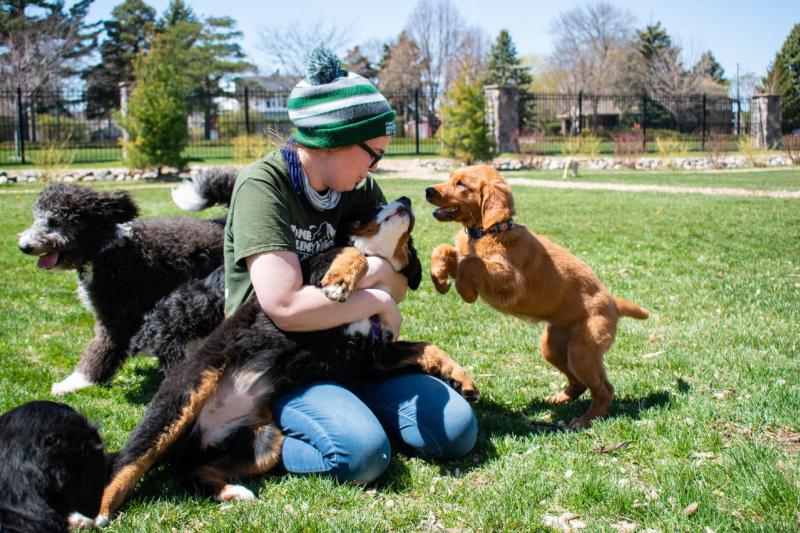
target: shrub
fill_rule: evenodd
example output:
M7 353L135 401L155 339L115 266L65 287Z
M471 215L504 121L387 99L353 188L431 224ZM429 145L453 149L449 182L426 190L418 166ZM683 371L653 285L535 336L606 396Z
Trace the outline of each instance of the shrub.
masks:
M724 153L730 151L732 143L731 140L731 135L716 133L709 135L706 141L706 147L709 151L709 158L714 168L724 168Z
M756 155L761 151L756 145L755 140L749 135L740 135L737 142L738 150L747 160L750 165L754 167L759 166L761 162L756 159Z
M793 134L784 136L783 141L786 152L793 164L800 164L800 134Z
M616 134L613 136L614 148L614 154L620 156L624 156L640 154L644 151L643 146L643 134L640 132L629 131Z
M470 164L478 160L485 160L490 158L492 145L488 138L487 130L485 122L485 104L482 87L479 83L469 79L469 69L465 69L464 73L456 81L445 97L445 103L441 106L442 125L438 133L446 154L459 160Z
M561 153L568 156L573 156L582 155L590 157L596 157L600 151L600 138L594 134L590 133L577 136L565 137L561 146Z
M62 140L50 140L39 144L36 149L30 151L30 158L34 165L41 168L43 171L42 179L47 182L52 180L58 173L58 171L69 166L74 162L76 155L76 150L68 148L72 139L68 136Z
M676 156L685 157L689 151L689 143L680 134L672 132L674 133L660 133L656 135L656 149L660 157L667 158Z
M234 160L238 163L249 163L261 157L266 153L273 150L276 146L274 143L258 134L252 134L248 135L245 134L236 136L233 140L233 148Z

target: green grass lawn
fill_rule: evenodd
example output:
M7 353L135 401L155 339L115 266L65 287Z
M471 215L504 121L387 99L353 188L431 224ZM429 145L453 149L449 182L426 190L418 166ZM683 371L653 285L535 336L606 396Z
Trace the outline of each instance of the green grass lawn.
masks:
M667 172L657 171L653 172L641 171L587 171L579 170L579 177L575 178L570 176L564 181L562 177L564 171L532 171L528 170L512 171L501 171L505 177L541 179L560 181L615 183L624 184L642 184L672 186L757 189L764 190L800 190L800 165L791 168L732 171L687 171Z
M250 504L221 505L177 486L165 465L148 474L108 531L427 530L541 530L556 517L570 512L591 531L611 531L629 524L661 531L787 531L800 529L800 363L796 355L800 352L800 202L792 200L515 188L518 221L558 241L589 263L614 293L648 307L653 315L644 323L625 318L605 362L617 395L609 417L583 432L552 432L539 422L569 420L588 408L588 396L571 405L552 408L541 400L564 385L561 375L541 360L537 341L543 327L501 315L482 304L466 305L454 292L440 297L428 281L402 305L406 320L401 337L436 342L468 368L484 395L475 408L481 429L476 450L462 460L442 462L396 455L387 473L371 488L342 485L323 477L270 476L246 482L259 498ZM2 294L0 301L0 407L3 411L28 400L48 398L51 383L70 374L91 334L92 317L78 305L75 273L46 273L16 249L16 234L30 222L30 206L36 195L17 193L0 194ZM108 387L95 387L64 398L97 422L110 450L120 449L156 388L160 375L153 360L142 358L129 361ZM456 227L435 222L423 200L425 181L383 180L386 197L411 196L418 214L415 237L425 268L433 246L451 240ZM145 216L178 214L166 188L131 187ZM716 184L738 182L740 172L705 175ZM661 175L662 180L680 180L691 174ZM628 442L618 450L603 449Z

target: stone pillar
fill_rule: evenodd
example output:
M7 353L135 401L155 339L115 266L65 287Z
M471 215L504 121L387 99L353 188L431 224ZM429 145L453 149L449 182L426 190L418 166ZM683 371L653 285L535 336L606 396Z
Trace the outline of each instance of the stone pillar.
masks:
M128 113L128 108L129 86L127 82L119 82L120 98L120 115L123 117L127 117ZM128 155L127 152L127 146L130 141L130 136L125 128L122 128L122 138L123 142L122 147L122 159L126 160Z
M761 148L773 149L777 147L781 137L781 127L782 113L780 96L775 94L756 94L752 96L751 105L751 137L756 147Z
M515 87L510 87L494 85L487 85L484 89L486 104L486 114L487 130L494 143L495 148L498 153L507 152L519 152L519 89Z

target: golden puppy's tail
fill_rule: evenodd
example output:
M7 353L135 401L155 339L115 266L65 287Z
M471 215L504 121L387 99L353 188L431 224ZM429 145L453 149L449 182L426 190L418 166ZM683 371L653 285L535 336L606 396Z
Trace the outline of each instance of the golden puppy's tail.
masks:
M618 314L622 316L626 316L641 320L647 319L649 316L649 310L642 308L635 304L620 297L612 296L614 302L617 308Z

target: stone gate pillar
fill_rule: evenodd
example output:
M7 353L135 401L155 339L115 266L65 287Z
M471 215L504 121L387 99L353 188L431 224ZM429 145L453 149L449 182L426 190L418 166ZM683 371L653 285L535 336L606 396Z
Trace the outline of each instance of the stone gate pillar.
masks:
M773 149L777 147L781 137L781 122L782 118L781 101L780 96L775 94L756 94L752 96L751 105L751 137L756 147L761 148Z
M486 113L487 129L498 153L507 152L519 152L519 88L495 85L486 85L484 90L486 105Z

